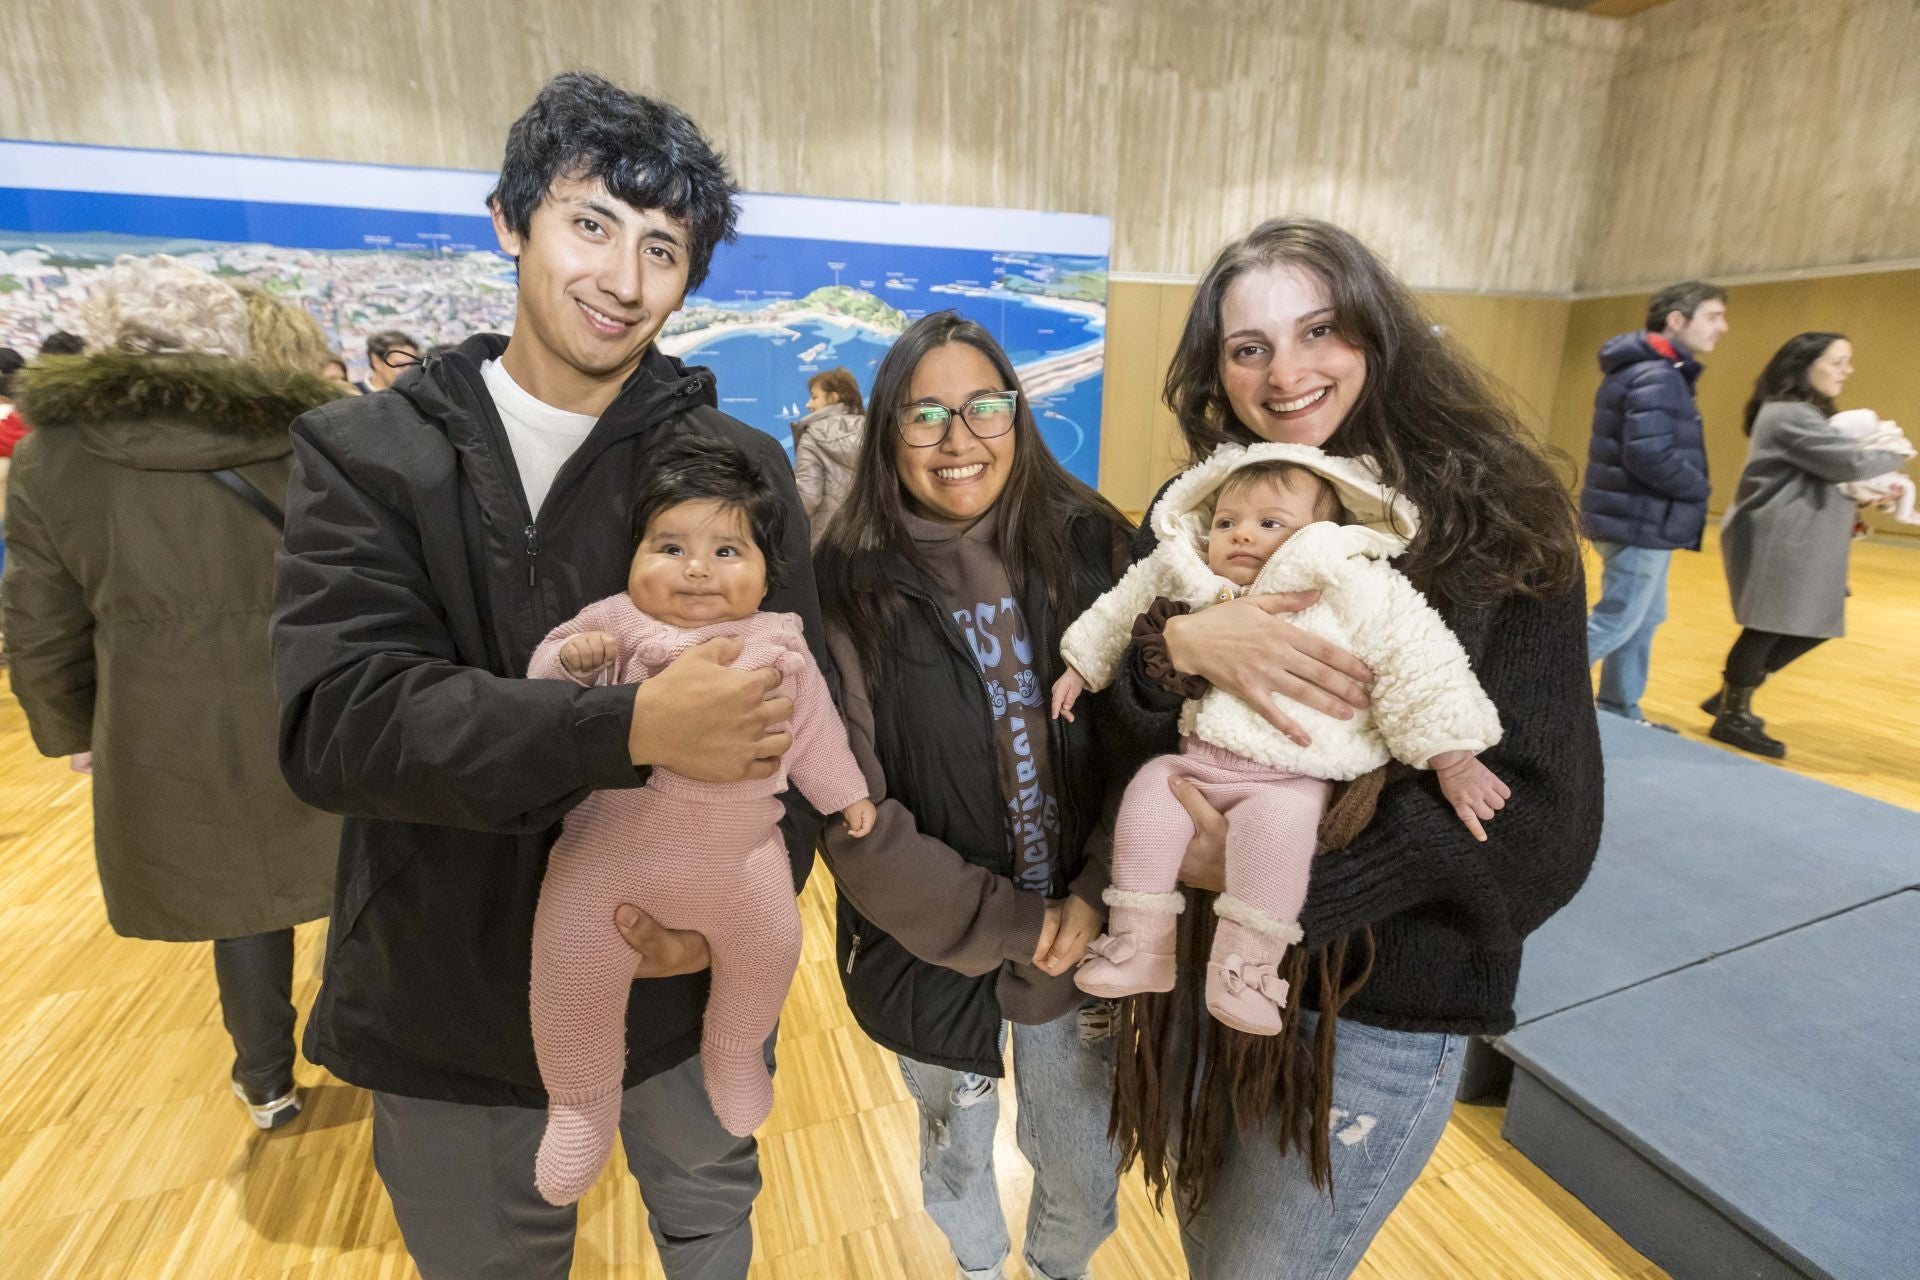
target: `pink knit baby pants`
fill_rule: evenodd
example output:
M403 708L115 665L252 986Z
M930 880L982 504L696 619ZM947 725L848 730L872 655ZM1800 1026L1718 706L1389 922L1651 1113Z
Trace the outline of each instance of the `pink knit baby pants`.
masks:
M716 1114L728 1131L746 1137L767 1117L774 1097L763 1054L800 958L801 930L788 857L778 827L784 809L777 797L729 798L659 771L640 789L594 792L573 811L552 851L534 921L531 996L532 1023L539 1068L549 1096L548 1124L536 1160L536 1185L550 1203L570 1204L590 1188L611 1151L619 1117L626 1044L625 1023L636 958L615 925L615 910L625 902L642 908L666 928L699 932L709 943L712 967L701 1052L705 1084Z
M1190 816L1168 787L1171 779L1190 778L1204 798L1226 816L1226 890L1280 926L1296 923L1305 898L1318 828L1332 784L1256 762L1188 736L1179 754L1154 757L1136 774L1125 792L1116 826L1111 886L1123 892L1160 894L1174 891L1182 858L1195 829Z

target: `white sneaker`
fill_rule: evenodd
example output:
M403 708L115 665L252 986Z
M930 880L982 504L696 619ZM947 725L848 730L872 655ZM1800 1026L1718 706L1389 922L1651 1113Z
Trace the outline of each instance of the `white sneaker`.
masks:
M300 1115L304 1102L303 1091L296 1085L279 1097L259 1102L237 1078L231 1082L233 1092L246 1108L253 1123L259 1130L271 1130L289 1124Z

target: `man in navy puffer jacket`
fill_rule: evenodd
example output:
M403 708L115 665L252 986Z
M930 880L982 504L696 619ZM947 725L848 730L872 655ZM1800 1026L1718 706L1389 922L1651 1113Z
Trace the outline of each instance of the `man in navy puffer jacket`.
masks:
M1602 662L1598 708L1646 724L1638 702L1646 687L1653 634L1666 615L1666 578L1673 549L1699 550L1710 490L1702 420L1695 401L1694 384L1702 369L1696 357L1711 351L1727 330L1725 291L1704 281L1689 281L1664 288L1650 303L1645 331L1620 335L1606 342L1598 354L1604 378L1596 396L1592 435L1581 498L1582 524L1603 560L1602 593L1588 620L1589 660Z

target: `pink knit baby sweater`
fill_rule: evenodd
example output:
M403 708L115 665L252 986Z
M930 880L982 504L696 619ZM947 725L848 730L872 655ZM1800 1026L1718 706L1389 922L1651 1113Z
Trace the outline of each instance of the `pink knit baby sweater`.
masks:
M698 931L708 940L713 975L702 1036L702 1071L717 1116L730 1131L744 1136L765 1119L773 1097L763 1055L799 958L800 926L776 798L791 779L815 808L832 815L866 797L867 787L795 614L762 614L694 629L679 629L647 616L622 594L597 602L551 633L535 652L528 674L536 678L569 678L558 657L566 640L585 631L605 631L617 638L615 665L597 678L612 683L641 683L694 645L726 635L743 641L737 671L775 666L783 676L779 691L794 700L793 743L774 775L764 780L710 785L656 766L644 788L593 792L569 816L551 855L535 920L531 1001L536 1051L549 1099L549 1123L536 1163L536 1183L549 1201L569 1204L589 1188L607 1159L618 1122L625 1049L624 1018L636 958L614 924L614 911L625 902L643 908L666 928Z

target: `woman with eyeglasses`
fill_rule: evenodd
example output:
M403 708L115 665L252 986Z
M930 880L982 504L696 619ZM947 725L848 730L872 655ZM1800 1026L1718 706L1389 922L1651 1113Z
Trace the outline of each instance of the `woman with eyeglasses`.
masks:
M1019 1097L1019 1146L1036 1171L1024 1253L1030 1275L1047 1280L1077 1280L1115 1224L1116 1154L1107 1137L1112 1061L1111 1008L1075 988L1072 970L1103 925L1109 837L1101 829L1105 804L1140 758L1100 730L1105 704L1099 695L1074 723L1047 720L1062 628L1113 584L1126 563L1129 525L1112 506L1065 471L1043 444L1008 357L987 331L951 311L916 321L880 363L851 490L816 551L816 569L851 738L879 812L873 831L860 841L829 833L824 849L838 886L838 959L848 1003L864 1031L895 1054L919 1110L924 1204L951 1244L962 1278L999 1278L1010 1246L992 1164L998 1093L1009 1029Z

